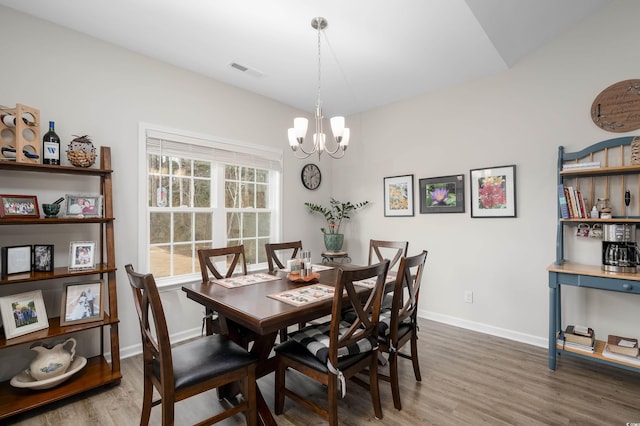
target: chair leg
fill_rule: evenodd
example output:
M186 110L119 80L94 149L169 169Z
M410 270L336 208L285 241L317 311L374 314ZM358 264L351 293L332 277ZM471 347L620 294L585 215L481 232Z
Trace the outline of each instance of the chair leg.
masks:
M279 333L280 343L287 341L287 329L280 329Z
M162 426L170 426L174 425L174 408L175 402L173 398L169 398L165 395L162 401L162 407L161 405L162 413Z
M145 377L143 385L143 404L140 423L141 426L146 426L149 424L152 405L153 393L153 386L150 380Z
M255 367L249 367L247 378L245 380L245 387L246 393L245 397L248 405L246 413L246 420L247 426L257 426L257 403L256 386Z
M391 352L389 359L389 373L392 391L392 395L394 403L394 407L398 410L402 410L401 404L400 393L399 389L398 368L398 358L399 358L395 352Z
M327 390L328 400L328 418L330 426L338 426L338 396L337 375L329 372L328 379L328 386Z
M372 399L372 402L374 409L375 416L378 420L383 418L379 388L378 375L378 359L377 355L372 357L371 356L371 360L369 370L369 386Z
M286 367L282 365L282 361L278 359L276 361L277 369L276 367L275 388L275 396L274 411L277 416L283 413L285 394L285 375Z
M417 339L417 335L415 332L411 339L411 350L414 373L416 381L421 381L421 375L419 365L418 354Z

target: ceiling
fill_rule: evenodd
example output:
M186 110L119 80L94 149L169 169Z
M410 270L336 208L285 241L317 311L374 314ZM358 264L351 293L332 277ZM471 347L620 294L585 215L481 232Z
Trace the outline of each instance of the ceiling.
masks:
M348 115L505 70L567 30L611 0L262 0L113 0L105 1L69 0L0 0L0 4L134 51L276 100L302 110L313 111L318 95L317 32L311 26L312 17L321 16L329 21L322 40L321 94L325 115ZM249 69L244 72L230 66L233 62Z

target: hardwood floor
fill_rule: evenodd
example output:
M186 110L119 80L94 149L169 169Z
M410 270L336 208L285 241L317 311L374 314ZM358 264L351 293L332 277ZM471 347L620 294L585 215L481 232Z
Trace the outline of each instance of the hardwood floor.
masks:
M547 353L545 349L421 319L419 349L423 382L419 383L414 380L410 361L400 360L402 411L394 410L389 383L380 382L384 419L375 420L369 395L352 382L348 384L347 396L340 403L339 416L343 425L479 425L624 425L628 422L640 422L640 375L567 356L560 357L556 372L551 372L547 366ZM122 361L123 379L120 385L50 405L34 412L12 418L0 424L34 426L139 425L142 391L141 358L137 356ZM213 392L176 404L176 425L193 424L220 405ZM279 425L307 425L324 424L321 418L287 399L284 414L275 417ZM286 379L315 400L322 400L323 389L311 381L292 372ZM273 407L273 374L259 380L259 385L269 405ZM160 424L160 407L152 409L151 424ZM238 416L220 424L227 425L243 425L244 417Z

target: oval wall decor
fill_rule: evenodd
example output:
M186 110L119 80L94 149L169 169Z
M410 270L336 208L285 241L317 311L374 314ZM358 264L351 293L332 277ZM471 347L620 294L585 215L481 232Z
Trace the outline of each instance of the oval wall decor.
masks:
M620 133L640 129L640 79L620 81L608 87L599 94L595 99L591 107L591 115L592 119L597 126L607 131Z

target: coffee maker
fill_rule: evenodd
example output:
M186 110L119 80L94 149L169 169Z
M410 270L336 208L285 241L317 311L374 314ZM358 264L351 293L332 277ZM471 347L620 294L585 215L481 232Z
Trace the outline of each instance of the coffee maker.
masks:
M640 263L640 258L636 242L636 224L603 224L603 231L602 254L602 270L612 272L633 273L637 273L637 267Z

